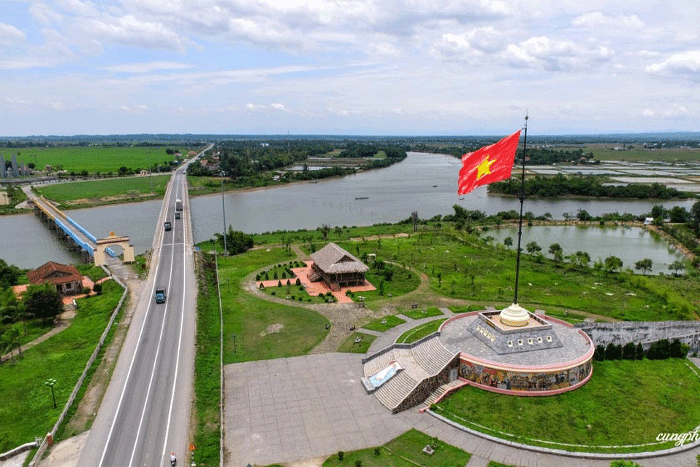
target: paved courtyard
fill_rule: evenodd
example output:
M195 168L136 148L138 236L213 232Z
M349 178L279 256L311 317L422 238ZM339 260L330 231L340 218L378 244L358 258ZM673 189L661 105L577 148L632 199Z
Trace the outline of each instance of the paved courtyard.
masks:
M227 466L263 465L278 462L300 460L330 455L340 450L347 451L383 444L411 428L415 413L393 415L372 396L366 394L360 381L362 369L361 355L330 353L282 359L251 362L229 365L225 368L226 406L225 418L226 432Z
M503 445L457 429L425 413L412 409L393 415L372 396L366 394L360 381L362 373L361 354L324 353L290 358L232 364L225 367L225 467L278 464L297 465L319 466L326 457L341 451L348 451L382 445L412 427L473 454L466 467L486 467L488 460L524 467L609 467L611 460L595 460L540 453ZM645 467L697 466L695 456L700 453L700 448L696 447L684 453L635 460ZM407 328L419 323L406 317L408 322L380 335L374 343L372 350L386 345Z

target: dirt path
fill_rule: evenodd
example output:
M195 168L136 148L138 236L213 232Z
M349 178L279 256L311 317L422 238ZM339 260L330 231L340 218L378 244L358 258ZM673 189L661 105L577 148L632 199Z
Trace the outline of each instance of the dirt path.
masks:
M31 341L21 346L21 351L18 351L14 350L1 356L0 358L0 362L4 362L18 356L19 353L45 341L51 337L61 332L69 327L72 323L72 319L75 315L75 311L68 311L60 314L61 320L53 329Z

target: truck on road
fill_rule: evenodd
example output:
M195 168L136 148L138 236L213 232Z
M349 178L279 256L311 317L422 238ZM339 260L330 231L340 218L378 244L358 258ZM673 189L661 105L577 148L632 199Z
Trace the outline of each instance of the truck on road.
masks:
M182 201L179 197L177 200L176 198L176 211L181 211L183 210Z
M165 287L160 287L155 290L155 301L158 305L159 304L165 303L166 299L166 291Z

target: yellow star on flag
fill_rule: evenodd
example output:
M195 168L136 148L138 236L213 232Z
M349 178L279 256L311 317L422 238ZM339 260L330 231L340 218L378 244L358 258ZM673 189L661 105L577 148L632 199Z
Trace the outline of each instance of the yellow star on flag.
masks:
M489 160L489 156L487 154L487 157L477 166L477 170L478 170L476 179L478 180L482 178L482 177L486 175L491 174L490 167L496 160Z

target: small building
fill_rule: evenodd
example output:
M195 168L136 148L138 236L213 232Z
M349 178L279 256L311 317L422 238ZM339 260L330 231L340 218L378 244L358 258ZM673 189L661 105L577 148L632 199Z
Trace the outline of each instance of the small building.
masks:
M337 291L344 287L365 285L365 274L370 268L348 252L333 243L329 243L325 247L311 255L312 262L312 269L308 277L311 282L322 280L326 283L331 290Z
M75 267L50 261L36 269L29 271L27 276L31 284L37 284L50 283L54 285L58 293L64 295L70 295L82 293L82 275Z

